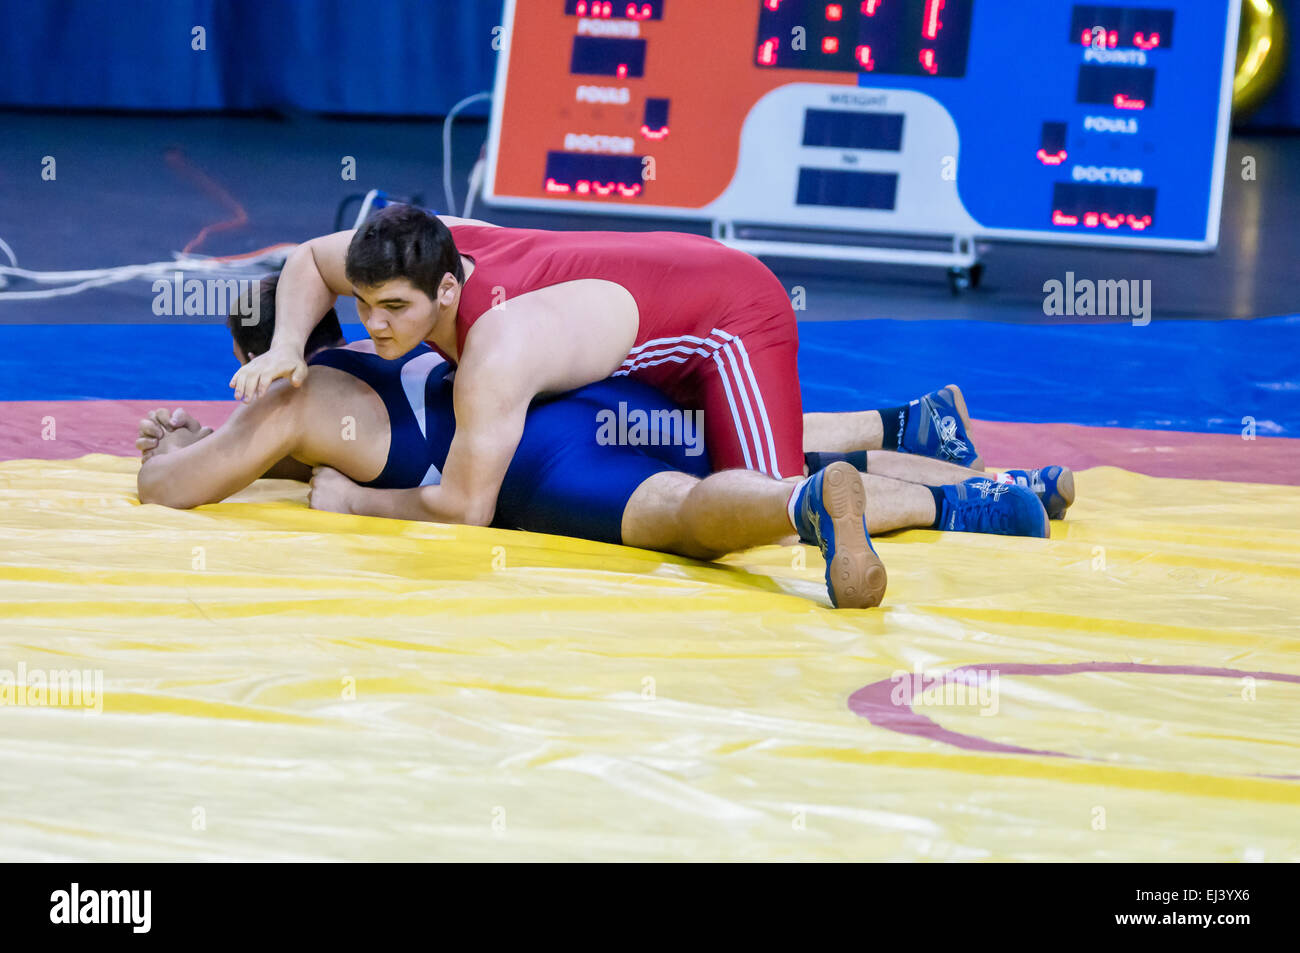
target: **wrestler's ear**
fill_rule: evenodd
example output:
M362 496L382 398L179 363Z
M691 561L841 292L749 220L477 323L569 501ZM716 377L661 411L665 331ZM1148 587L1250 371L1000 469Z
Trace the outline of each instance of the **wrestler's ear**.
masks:
M449 272L444 274L443 278L438 288L437 303L442 306L449 307L454 304L461 286L453 274Z

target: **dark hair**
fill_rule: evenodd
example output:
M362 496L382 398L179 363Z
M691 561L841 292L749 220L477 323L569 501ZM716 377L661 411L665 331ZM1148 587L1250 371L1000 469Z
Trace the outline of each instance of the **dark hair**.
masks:
M259 280L249 289L242 291L238 302L227 318L227 325L234 340L246 356L264 354L270 347L275 327L275 300L280 274L276 273ZM331 308L311 332L305 346L305 354L309 355L318 350L342 345L346 342L335 310ZM259 310L254 312L251 299L253 292L259 295ZM256 314L256 323L245 324L246 320Z
M357 229L351 241L346 258L346 278L355 285L373 287L393 279L404 278L431 299L436 299L438 288L446 274L451 273L459 282L464 280L460 257L450 229L435 216L415 206L395 204L384 207Z

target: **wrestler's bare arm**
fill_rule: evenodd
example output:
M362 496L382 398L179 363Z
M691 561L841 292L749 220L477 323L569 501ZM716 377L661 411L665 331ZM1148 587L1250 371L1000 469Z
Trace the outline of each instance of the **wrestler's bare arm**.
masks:
M175 508L187 508L220 501L246 487L296 450L299 442L303 404L299 392L284 381L273 386L264 399L237 408L226 423L214 433L178 450L155 454L143 462L138 477L138 494L142 503L155 503Z
M456 421L456 429L439 484L406 490L376 490L333 481L324 486L319 479L313 483L312 507L341 510L359 515L486 526L493 521L499 490L522 435L530 403L549 380L526 334L491 334L491 321L482 331L476 324L457 372L453 391Z

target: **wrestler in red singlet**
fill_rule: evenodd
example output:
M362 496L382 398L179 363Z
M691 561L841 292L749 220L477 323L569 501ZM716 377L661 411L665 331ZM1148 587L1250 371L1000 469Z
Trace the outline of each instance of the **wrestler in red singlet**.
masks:
M474 260L475 269L463 287L457 317L457 338L460 349L475 321L500 301L493 289L504 289L508 300L558 283L597 278L619 284L631 294L639 310L639 328L635 343L615 376L632 375L668 394L686 408L703 408L705 435L715 470L747 468L781 478L803 475L802 409L797 366L798 339L795 313L780 281L757 259L704 237L677 233L564 232L461 225L451 228L458 252Z

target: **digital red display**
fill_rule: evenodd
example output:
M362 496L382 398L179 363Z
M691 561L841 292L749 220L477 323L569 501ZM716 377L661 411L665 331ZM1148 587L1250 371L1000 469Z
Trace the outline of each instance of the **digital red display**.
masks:
M618 78L634 78L643 76L647 49L646 39L578 36L574 38L570 63L570 72L576 75L589 75L610 76Z
M596 19L657 20L663 19L663 0L620 0L565 0L565 14Z
M1053 193L1052 224L1058 227L1109 230L1124 229L1131 232L1143 232L1153 224L1157 192L1154 188L1056 183Z
M1171 49L1173 44L1174 10L1127 8L1111 6L1076 5L1073 10L1070 32L1072 41L1087 47L1102 49Z
M568 194L594 197L635 198L642 193L644 186L642 175L643 158L639 156L590 155L556 151L547 154L544 188L548 194Z
M1131 67L1082 65L1079 72L1077 100L1081 103L1111 106L1118 109L1133 110L1145 110L1154 104L1155 69L1147 67Z
M823 0L760 0L761 10L755 62L759 67L859 72L893 75L960 77L965 76L970 33L972 0L859 0L849 3L828 3Z

